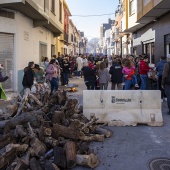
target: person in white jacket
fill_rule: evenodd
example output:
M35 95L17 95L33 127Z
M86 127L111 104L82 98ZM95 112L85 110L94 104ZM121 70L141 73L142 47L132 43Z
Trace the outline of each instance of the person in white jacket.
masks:
M76 59L77 71L77 78L79 78L81 73L81 70L83 66L83 62L80 54Z

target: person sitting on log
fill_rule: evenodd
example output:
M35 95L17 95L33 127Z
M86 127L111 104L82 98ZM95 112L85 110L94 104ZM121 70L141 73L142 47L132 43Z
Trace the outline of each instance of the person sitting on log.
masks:
M8 76L3 77L2 74L1 70L5 68L4 67L1 63L0 65L0 100L6 100L7 98L5 93L2 87L1 81L2 82L3 82L7 80L8 78L9 80L10 74L6 75Z

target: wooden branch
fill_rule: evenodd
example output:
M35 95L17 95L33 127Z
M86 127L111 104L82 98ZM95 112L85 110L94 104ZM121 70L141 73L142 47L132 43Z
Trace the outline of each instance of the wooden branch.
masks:
M95 133L104 135L107 139L108 138L111 136L111 132L105 129L101 128L97 128L95 131Z
M82 137L81 139L84 141L96 141L103 142L104 140L104 135L100 135L94 134L96 135L91 135Z
M32 98L39 106L43 106L43 103L38 100L33 94L29 94L29 98Z

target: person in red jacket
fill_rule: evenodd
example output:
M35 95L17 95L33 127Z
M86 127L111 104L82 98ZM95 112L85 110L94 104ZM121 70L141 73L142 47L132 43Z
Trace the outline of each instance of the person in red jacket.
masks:
M143 60L140 61L139 71L141 82L140 90L146 90L147 75L147 72L152 69L152 68L148 66L147 61L148 63L148 58L146 55L143 59Z

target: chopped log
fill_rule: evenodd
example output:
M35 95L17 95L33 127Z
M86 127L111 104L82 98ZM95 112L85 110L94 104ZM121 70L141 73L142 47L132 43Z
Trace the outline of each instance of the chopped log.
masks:
M6 152L1 154L0 157L0 168L2 168L8 164L9 163L13 161L16 157L17 152L25 152L28 147L28 145L24 144L23 145L15 144L10 144L6 146Z
M68 127L63 126L58 124L53 124L52 133L52 137L54 137L56 139L60 136L72 139L81 139L85 136L83 132L79 131L79 129L75 129Z
M27 123L28 127L29 135L32 139L33 138L35 137L35 134L30 124L30 122Z
M37 104L40 106L43 106L43 103L38 100L37 97L36 98L33 94L29 94L29 98L33 99L36 103Z
M16 158L12 164L11 162L11 165L6 169L9 170L13 169L16 170L23 170L28 169L29 165L29 154L30 156L29 152L27 155L21 158Z
M46 164L42 167L44 167L44 170L61 170L57 167L58 166L50 162L46 162L48 163L44 163Z
M52 122L53 124L58 123L59 124L63 124L63 123L65 120L65 115L63 111L55 111L52 118Z
M27 133L24 128L23 125L17 125L16 128L17 133L22 137L28 136L27 135Z
M59 147L55 147L54 150L54 163L58 166L62 168L66 168L66 157L65 150L63 148Z
M92 119L81 128L83 131L86 127L87 128L95 123L96 123L99 118L96 118L95 115Z
M38 127L40 126L40 122L44 120L42 116L41 115L37 116L33 114L30 112L24 112L26 113L21 113L21 114L7 121L5 125L4 130L4 134L9 133L11 130L12 129L16 127L18 125L23 125L27 123L27 122L31 122L32 125L33 123L33 125ZM3 128L1 125L0 125L2 128ZM1 121L0 123L1 124Z
M85 136L82 138L80 138L84 141L96 141L103 142L104 140L104 135L100 135L96 134L94 135Z
M46 138L45 137L51 136L52 132L53 131L49 128L47 128L42 126L38 129L36 129L36 131L38 134L40 140L42 141Z
M103 134L106 138L109 138L111 136L111 132L105 129L101 128L97 128L95 131L95 133L99 134Z
M86 166L91 168L95 168L97 165L98 167L99 161L96 155L92 154L89 155L76 155L76 163L79 165Z
M43 170L43 169L38 162L35 157L34 157L30 159L30 170Z
M17 144L8 144L6 147L6 152L10 152L10 151L15 149L15 150L19 152L23 152L27 150L28 146L27 144L21 144L23 145Z
M53 163L52 162L54 169L55 170L60 170L57 165L56 165Z
M45 136L44 141L46 144L46 145L53 146L51 147L55 147L59 144L58 140L55 139L51 137L46 137ZM47 146L47 147L48 147L49 146Z
M87 142L81 142L79 145L79 149L77 153L80 154L87 154L89 150L89 143Z
M9 133L2 136L4 137L0 138L0 149L4 147L10 143L15 143L16 141L17 133L16 135L15 131L13 131Z
M14 105L10 105L6 106L5 111L4 109L5 114L3 114L3 116L6 120L7 119L10 117L14 116L17 112L18 108L18 104L12 104Z
M34 137L30 142L30 144L34 151L37 157L39 157L44 156L46 152L46 148L45 144L41 142L38 138Z
M76 146L74 142L72 141L70 141L66 143L65 146L66 155L67 165L68 168L72 168L76 166Z

